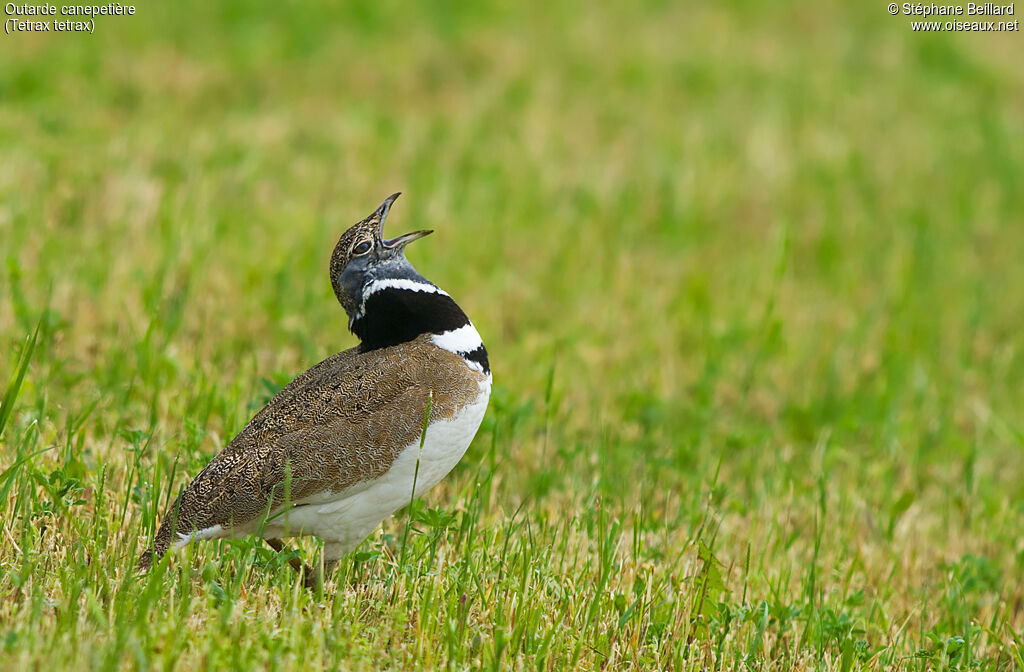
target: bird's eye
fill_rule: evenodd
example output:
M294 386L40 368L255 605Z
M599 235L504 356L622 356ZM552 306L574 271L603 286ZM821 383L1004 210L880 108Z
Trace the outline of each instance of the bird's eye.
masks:
M367 253L371 247L371 243L367 241L364 241L359 244L353 249L353 254L357 255L361 255Z

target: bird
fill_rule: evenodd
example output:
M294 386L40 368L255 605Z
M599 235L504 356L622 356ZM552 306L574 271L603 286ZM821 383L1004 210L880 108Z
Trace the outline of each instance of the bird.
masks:
M323 540L322 570L314 570L293 558L291 562L309 588L320 584L346 554L359 545L382 521L441 481L460 461L477 432L488 404L492 381L487 349L472 322L449 294L417 272L405 255L406 245L433 232L421 229L389 240L383 237L384 222L399 193L394 193L371 214L341 234L329 262L330 281L337 300L347 313L349 330L360 340L357 346L335 354L302 373L280 390L181 492L164 515L150 546L143 552L136 566L143 572L163 556L194 541L260 535L278 552L284 548L282 537L316 536Z

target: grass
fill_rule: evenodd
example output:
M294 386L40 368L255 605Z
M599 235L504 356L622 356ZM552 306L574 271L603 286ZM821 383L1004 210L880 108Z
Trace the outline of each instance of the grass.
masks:
M4 35L0 73L1 384L7 385L0 420L0 660L2 668L399 669L1024 669L1024 471L1024 355L1020 343L1024 279L1024 87L1018 34L919 34L871 3L551 3L524 8L508 3L288 2L266 7L228 0L141 5L135 17L97 19L95 35ZM303 591L283 558L251 540L199 544L138 576L131 568L168 501L292 375L354 342L326 279L326 261L337 236L395 189L404 191L388 230L437 229L409 252L418 269L449 291L473 318L490 349L496 389L482 429L454 474L364 542L321 595Z

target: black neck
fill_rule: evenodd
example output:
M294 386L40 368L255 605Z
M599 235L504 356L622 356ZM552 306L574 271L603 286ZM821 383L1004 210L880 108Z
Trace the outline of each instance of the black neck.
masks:
M351 331L361 339L360 349L364 352L395 345L412 340L423 334L440 334L469 324L470 320L458 305L446 294L417 291L395 288L387 288L375 292L366 299L362 315L351 322Z

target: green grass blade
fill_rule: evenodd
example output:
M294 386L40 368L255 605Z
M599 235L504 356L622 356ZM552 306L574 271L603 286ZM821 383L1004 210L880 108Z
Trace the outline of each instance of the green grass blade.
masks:
M42 325L41 319L32 334L26 338L25 346L23 349L17 371L13 379L7 387L0 403L0 438L2 438L5 427L12 413L14 404L17 398L32 358L38 340L38 336Z

